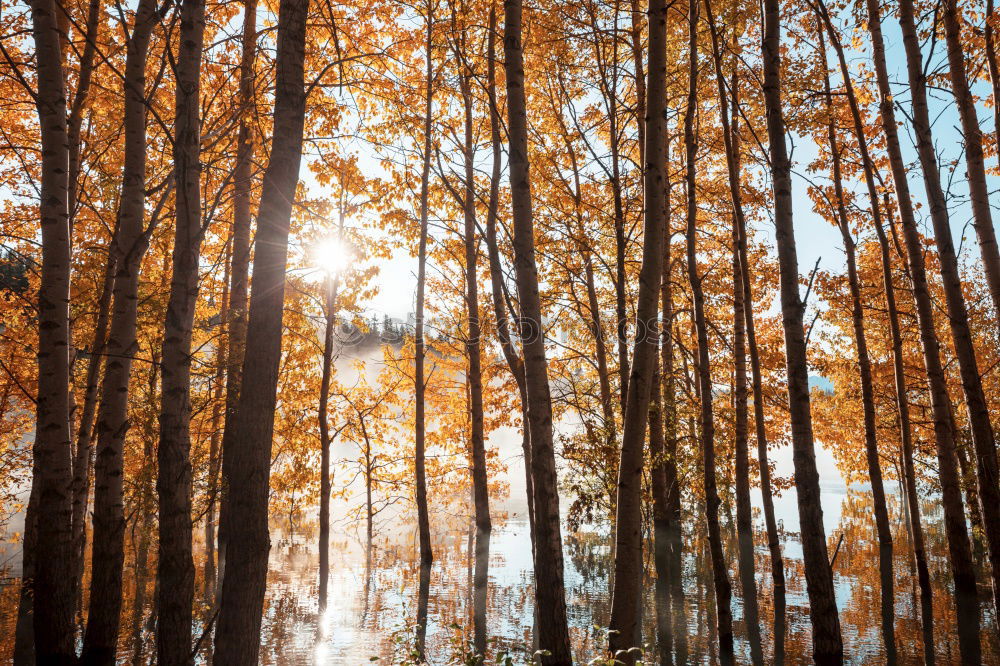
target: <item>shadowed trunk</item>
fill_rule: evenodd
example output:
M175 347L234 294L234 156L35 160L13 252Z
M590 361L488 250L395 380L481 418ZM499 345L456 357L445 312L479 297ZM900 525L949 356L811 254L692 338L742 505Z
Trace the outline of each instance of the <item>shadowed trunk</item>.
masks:
M671 199L672 183L670 170L665 168L664 175L665 218L664 223L664 261L660 284L661 316L661 374L663 385L664 454L662 464L666 497L667 523L666 544L670 576L668 580L671 604L672 640L677 663L682 664L687 662L687 622L684 602L681 494L678 470L678 446L675 363L674 356L674 334L673 330L674 314L672 279L672 254ZM669 164L669 132L664 141L665 164Z
M781 105L780 0L763 0L764 34L762 44L764 102L766 110L774 205L775 235L779 261L782 317L784 331L794 473L798 503L804 564L812 627L813 657L819 664L834 664L843 662L843 645L824 527L818 474L816 466L809 393L807 352L803 320L805 307L799 291L798 264L793 222L791 164L786 148L785 127Z
M279 5L273 141L268 166L265 173L258 215L257 245L239 400L234 420L233 449L223 452L230 460L223 470L229 493L223 499L221 519L226 541L226 561L215 641L215 663L227 666L256 663L259 655L262 612L270 543L268 525L268 496L278 370L281 353L283 309L289 226L299 173L305 109L304 65L306 21L309 0L282 0Z
M535 258L534 228L527 144L528 135L522 43L522 0L505 0L504 50L508 107L509 156L509 175L513 209L513 233L514 263L520 312L520 331L524 352L525 384L528 408L534 505L535 546L534 551L535 595L538 647L549 652L539 660L546 666L564 666L572 663L568 632L563 574L563 557L553 438L551 395L549 389L541 304Z
M151 543L155 537L155 516L153 504L153 494L155 471L154 462L155 456L154 445L157 429L156 416L150 412L142 431L143 448L146 464L142 470L139 482L141 500L138 509L138 546L134 545L136 553L133 603L129 641L133 666L141 666L146 662L144 654L145 644L143 626L143 619L147 596L147 582L149 570L148 560ZM152 362L149 369L147 395L141 397L155 404L159 380L159 352L154 347L151 351ZM135 542L135 526L133 526L133 545Z
M473 588L473 605L474 649L476 654L481 656L485 659L487 652L487 624L486 619L488 604L488 574L489 564L490 532L477 529L475 540L475 554Z
M180 44L174 69L176 74L174 142L173 151L176 192L176 215L171 284L164 333L157 490L159 505L157 658L161 666L191 663L192 608L194 577L192 545L190 433L191 345L197 297L200 253L203 230L201 225L200 148L200 82L205 19L205 0L183 0L181 7Z
M133 358L138 348L136 338L138 294L141 264L148 245L144 224L146 161L147 157L145 71L150 38L157 21L155 0L143 0L138 7L126 58L124 122L125 132L124 162L117 230L111 249L115 259L113 286L114 302L105 353L108 357L101 387L101 401L98 415L94 491L93 540L89 613L81 660L90 664L111 664L115 661L119 630L124 552L123 464L125 439L129 428L128 416L129 384Z
M77 587L74 604L77 608L79 623L83 622L82 588L85 563L87 535L86 524L94 462L95 424L102 368L104 363L115 271L115 255L112 238L109 247L102 284L102 291L98 306L98 314L86 372L84 404L78 429L73 464L72 529L74 568L74 580Z
M656 642L660 666L672 664L672 651L673 647L670 590L670 580L673 573L670 569L669 544L669 529L670 519L667 504L667 493L664 469L664 423L662 385L659 356L654 359L653 389L649 414L649 452L651 464L650 471L650 490L653 500L653 555L656 577L655 586Z
M998 60L996 48L996 38L992 20L995 13L994 0L986 0L986 15L983 24L986 61L991 83L993 102L992 107L996 141L1000 143L1000 64Z
M892 663L896 660L894 617L894 597L892 563L892 538L880 464L876 427L876 410L871 360L868 351L860 279L857 266L855 241L851 233L843 187L841 149L838 142L835 121L836 117L829 78L823 25L818 31L820 53L822 60L827 111L827 135L831 157L831 178L834 188L835 221L840 231L845 250L853 330L861 389L866 461L873 500L874 514L879 549L880 585L883 626L882 630L886 661ZM840 43L832 25L828 25L832 41L839 58L852 109L856 109L853 90ZM875 224L881 227L878 193L869 191L874 211ZM868 178L871 183L867 149L864 145L861 149L864 159Z
M204 522L205 553L203 591L203 597L208 607L213 608L215 604L217 579L216 558L216 530L221 460L221 441L223 433L225 374L227 365L228 347L227 323L229 319L229 293L232 261L231 236L225 244L224 255L224 273L223 288L219 313L219 333L216 351L215 372L212 381L212 413L210 423L208 467L206 480L207 490L207 505Z
M636 322L636 337L625 412L617 490L616 540L614 556L614 586L612 600L609 643L612 654L641 646L641 621L639 615L643 576L641 495L642 491L643 451L650 401L653 391L654 365L658 351L658 300L663 270L663 248L665 215L664 160L666 152L665 94L666 76L666 4L661 0L651 0L649 7L649 82L646 101L644 183L644 229L642 266L640 270ZM627 663L634 663L636 655L630 652L617 657Z
M946 204L943 208L936 205L937 195L929 195L949 315L970 422L975 453L979 500L991 567L994 610L1000 614L1000 470L998 466L995 436L972 340L957 263L951 243L951 231ZM981 132L974 100L967 81L961 30L961 16L955 0L944 0L942 11L947 45L950 78L961 120L973 221L981 251L983 267L994 305L994 314L1000 318L1000 256L993 224L984 161ZM925 172L934 153L928 150L926 158L918 146ZM925 180L926 187L940 186L939 178ZM924 121L920 113L914 112L914 125L921 126ZM931 141L931 130L928 124L925 137ZM924 93L923 89L916 89L913 98ZM918 127L918 140L924 132Z
M72 535L74 566L74 602L81 625L83 621L82 594L82 579L85 566L86 530L86 510L89 503L90 484L93 468L91 463L94 439L94 429L101 369L104 361L104 345L106 340L114 272L114 253L109 251L106 263L94 334L85 382L84 402L76 435L76 443L73 455L72 516ZM85 42L79 66L78 81L67 123L67 135L69 147L68 202L69 223L71 235L79 205L81 149L81 130L84 113L87 108L96 53L96 35L101 14L101 0L90 0L83 35ZM109 243L111 247L116 229Z
M69 158L63 57L61 51L57 4L51 0L33 0L30 5L35 50L37 94L35 99L41 134L41 172L39 215L41 234L41 278L38 296L38 366L32 480L33 545L34 579L24 576L22 585L33 598L33 625L36 661L40 664L72 664L75 660L73 619L74 597L72 539L72 448L69 403L69 311L71 256L68 179Z
M975 103L968 81L962 37L962 17L956 0L944 0L941 6L949 67L949 77L959 115L964 142L963 146L967 171L966 175L973 218L973 223L981 253L983 268L992 299L995 317L1000 318L1000 255L993 223L984 159L983 140ZM992 49L992 34L986 38L987 63L991 76L996 66L995 53L990 57ZM992 28L987 19L986 30L992 32ZM1000 579L994 578L994 588ZM995 595L1000 595L1000 591L995 589ZM995 596L995 600L1000 601L1000 596ZM993 13L990 6L988 14Z
M763 382L759 352L756 335L752 281L747 253L747 237L746 220L739 214L736 218L738 237L737 241L740 269L747 350L750 362L757 458L763 510L770 559L774 601L774 654L773 659L775 663L782 663L784 656L784 629L785 585L784 568L774 508L770 466L767 453L768 443L764 410ZM733 154L737 161L736 166L739 175L739 132L734 124L731 135ZM735 79L732 88L732 103L734 123L739 109Z
M899 143L892 93L889 84L879 6L876 0L869 0L867 5L875 68L880 98L880 113L899 209L920 334L933 418L942 500L959 623L976 631L960 632L960 648L964 659L978 662L980 651L978 637L979 615L970 541L966 524L955 450L955 435L951 425L950 404L933 317L933 309L924 262L923 246L917 226L907 180L907 170ZM925 86L920 61L920 50L911 4L905 0L901 3L900 21L908 54L907 67L912 85Z
M741 231L745 226L738 157L733 136L736 130L731 126L728 109L730 102L723 73L719 36L712 10L710 0L704 0L712 42L713 56L719 102L719 112L722 125L733 218L733 245L732 260L734 317L733 336L735 421L734 426L735 489L737 518L738 564L744 611L744 619L750 645L752 663L757 664L763 663L755 572L752 517L750 499L748 436L748 401L746 355L746 308L753 305L745 301L742 269L739 250ZM737 87L734 73L733 92L735 97Z
M230 286L226 380L226 408L221 450L222 477L220 506L226 502L228 474L226 470L235 442L235 417L238 406L247 329L247 299L249 267L251 251L251 194L253 183L253 159L254 149L251 125L255 111L254 65L256 54L256 20L257 0L244 0L242 51L240 70L239 107L240 116L234 177L232 238L233 246ZM220 515L218 532L217 601L225 569L226 542L223 522Z
M701 276L698 271L697 240L697 198L696 165L698 142L696 133L698 66L697 45L697 30L700 5L694 1L689 8L688 38L689 70L687 103L684 126L686 157L687 224L686 228L687 268L693 303L693 316L697 339L697 365L699 392L699 443L702 451L705 503L704 507L710 559L713 577L720 660L725 664L732 663L734 655L731 603L731 584L724 552L719 521L720 500L717 487L715 440L715 425L713 409L713 387L707 322Z

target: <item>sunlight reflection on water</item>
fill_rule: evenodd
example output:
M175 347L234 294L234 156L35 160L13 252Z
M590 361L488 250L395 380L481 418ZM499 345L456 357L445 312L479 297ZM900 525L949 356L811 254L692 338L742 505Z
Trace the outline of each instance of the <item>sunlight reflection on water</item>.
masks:
M347 534L335 536L331 554L330 595L327 611L320 619L316 604L318 560L313 532L300 526L292 534L285 530L275 535L271 561L268 607L264 629L263 662L277 664L362 664L377 656L380 663L400 663L412 648L418 571L414 531L403 522L393 536L376 540L367 559L365 545ZM824 502L837 517L829 534L832 552L840 533L846 535L835 565L837 595L849 663L876 663L884 658L879 622L879 599L877 554L869 495L861 490L824 492ZM490 662L497 651L510 650L517 663L525 663L532 632L531 555L526 521L516 517L496 522L490 543L487 610ZM436 560L432 569L426 649L430 664L443 664L467 647L472 640L473 534L455 517L434 524ZM567 602L575 655L580 664L600 654L605 635L594 626L606 625L609 612L608 574L610 569L608 536L595 530L564 534ZM713 663L715 656L711 572L704 556L705 542L701 521L685 524L685 581L687 632L692 663ZM896 590L896 631L901 664L922 662L918 598L910 566L909 544L898 503L893 502ZM942 663L951 663L958 657L952 604L946 593L949 579L940 510L928 501L925 512L934 591L936 649ZM788 582L786 651L788 664L809 661L808 603L795 534L785 534L784 551ZM767 551L762 534L756 534L756 562L765 657L771 648L771 586ZM739 663L749 660L749 652L737 579L735 543L724 517L726 553L734 578L734 616ZM991 663L999 653L993 614L984 610L983 637L984 659ZM655 611L649 582L644 616L646 641L653 635ZM793 525L786 519L785 529L790 533Z

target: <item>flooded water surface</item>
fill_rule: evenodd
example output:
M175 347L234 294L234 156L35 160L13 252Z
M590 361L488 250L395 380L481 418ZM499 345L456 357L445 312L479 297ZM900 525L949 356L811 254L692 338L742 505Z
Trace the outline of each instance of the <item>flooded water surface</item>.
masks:
M321 615L316 604L318 560L315 533L309 526L275 526L264 632L264 661L273 664L358 664L377 659L378 663L405 663L415 645L419 582L416 529L402 516L395 518L391 537L376 537L370 545L358 538L365 530L346 524L335 540L331 557L330 603ZM864 488L826 488L823 498L831 553L836 552L834 567L838 604L849 664L887 663L888 659L883 639L878 554L870 496ZM462 664L472 649L477 588L475 534L466 516L438 516L434 525L434 557L427 600L426 657L430 664ZM497 521L489 540L488 571L484 594L489 664L506 652L517 663L528 663L532 644L532 583L531 546L526 519L517 511ZM610 612L609 573L612 568L609 535L597 528L564 533L566 595L575 655L580 664L601 656ZM684 529L684 634L673 637L679 646L686 643L687 663L717 662L712 580L702 522L689 515ZM899 502L893 501L894 624L898 664L925 663L919 597L909 541ZM939 663L959 663L958 644L941 512L931 501L922 506L930 558L934 618L933 649ZM784 650L786 664L811 662L809 612L794 516L784 516L783 549L787 583ZM775 662L773 589L764 534L756 533L756 567L761 611L760 632L766 662ZM736 541L731 525L724 524L727 558L730 562L738 663L750 663L750 648L736 569ZM989 611L986 573L980 570L984 662L999 662L996 620ZM644 640L648 647L655 639L654 566L648 552ZM792 489L778 503L779 508L795 497Z

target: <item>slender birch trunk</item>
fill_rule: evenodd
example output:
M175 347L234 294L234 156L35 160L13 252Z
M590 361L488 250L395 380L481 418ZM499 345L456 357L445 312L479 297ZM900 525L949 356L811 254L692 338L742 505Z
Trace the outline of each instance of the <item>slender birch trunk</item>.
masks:
M698 67L697 32L700 4L694 1L689 8L689 63L688 96L684 127L686 158L687 221L686 234L688 279L692 290L693 316L697 339L697 368L700 390L699 410L700 440L703 462L706 525L714 588L720 657L723 663L732 663L734 656L731 603L731 584L723 550L719 518L720 499L717 488L713 391L707 321L704 309L704 295L701 276L698 270L697 239L697 197L696 166L698 142L696 132Z
M319 579L318 602L321 613L327 608L329 575L330 526L330 504L331 494L330 461L331 436L329 426L329 404L330 386L333 373L334 335L340 279L340 274L328 275L324 280L325 314L323 359L318 411L321 450L320 471L319 544ZM338 232L338 241L342 241L345 221L343 210L340 216Z
M996 37L992 21L995 14L994 0L986 0L986 15L984 21L984 35L986 62L992 88L993 106L993 117L995 132L995 140L1000 142L1000 60L998 62Z
M671 212L672 180L669 168L664 168L664 185L665 208L664 262L660 285L661 315L661 375L663 383L664 421L664 439L665 447L662 465L666 495L665 502L667 510L667 545L670 577L669 584L673 625L672 636L676 662L683 665L687 659L687 622L684 602L681 491L678 470L678 417L676 401L676 379L674 349L674 310L672 277L673 271L672 250L673 232L671 222ZM667 127L664 165L670 165L670 135Z
M151 34L157 22L155 0L143 0L138 6L126 57L125 78L126 93L124 110L125 152L117 230L111 250L115 258L114 301L105 352L108 358L101 386L101 401L98 413L94 489L93 539L89 611L82 658L87 663L111 664L115 661L120 627L125 521L123 498L123 480L124 444L129 425L127 412L132 359L138 348L136 337L138 291L142 259L149 244L145 233L146 119L145 69Z
M38 366L35 439L33 445L32 499L33 549L34 578L24 577L21 584L33 598L33 627L37 663L68 664L75 662L73 618L74 600L72 541L72 448L69 403L69 351L70 347L69 312L71 257L68 179L69 159L64 68L57 4L51 0L33 0L30 6L35 51L37 92L36 103L41 135L41 179L39 211L42 244L41 281L38 297Z
M98 312L85 381L84 402L76 435L76 444L73 454L72 532L74 567L74 604L82 621L82 579L84 567L86 540L86 509L89 502L90 480L92 473L91 458L100 374L104 359L104 345L106 340L114 270L114 253L109 250L98 308ZM90 0L84 31L85 44L80 62L77 87L67 121L67 134L69 147L68 202L69 222L71 234L79 204L81 149L81 128L84 114L88 104L96 53L96 37L101 11L101 0Z
M177 84L175 94L174 155L176 194L175 201L176 215L171 284L164 331L161 410L157 486L159 517L157 608L158 612L157 655L160 666L191 663L192 608L194 579L192 547L190 432L191 345L197 295L201 241L203 237L200 177L200 86L205 17L205 0L182 0L180 37L175 69Z
M324 348L323 352L322 373L318 410L321 446L320 473L321 479L319 521L319 577L318 600L320 612L325 611L327 604L329 571L330 503L330 494L331 488L329 472L331 438L329 433L328 408L330 384L332 374L333 336L335 316L334 311L335 288L332 276L327 276L324 282L325 304Z
M664 437L663 384L661 376L661 360L658 355L654 360L653 383L649 420L650 489L653 499L653 532L654 564L656 575L655 588L656 642L660 665L672 664L673 639L672 634L672 613L670 594L671 564L669 554L669 539L670 519L667 499L666 476L664 470Z
M770 466L768 456L768 442L764 410L763 381L753 308L754 304L751 273L747 250L747 228L744 216L737 216L738 234L738 248L743 296L743 311L745 323L747 350L750 363L757 456L763 511L770 559L775 608L775 660L780 662L779 655L783 655L784 635L784 594L785 582L783 561L773 500ZM730 133L738 175L740 168L740 152L739 133L735 122L739 105L737 94L738 89L734 78L732 89L733 127Z
M423 129L423 163L421 177L418 264L414 341L415 347L415 368L414 372L415 392L415 478L420 554L421 563L428 565L433 561L433 555L430 536L429 515L426 484L425 457L425 359L426 353L424 311L428 231L428 206L430 167L432 144L433 80L434 76L433 61L433 0L429 0L427 8L426 45L425 111Z
M921 595L921 621L924 644L924 661L929 666L933 666L935 660L933 626L933 601L924 535L920 518L920 508L914 464L914 452L904 362L903 342L892 274L892 265L888 240L882 225L876 223L876 232L880 248L880 253L893 353L893 364L895 396L901 439L901 450L904 506L909 534L914 552L914 562Z
M78 429L73 464L72 527L74 567L74 580L77 587L74 604L78 608L79 622L83 623L82 591L87 537L86 524L94 462L95 422L99 395L100 375L104 365L115 270L114 236L109 245L98 308L98 312L85 381L85 398Z
M230 236L225 244L224 255L224 270L223 287L219 315L220 332L216 344L215 372L212 381L212 413L210 423L210 435L207 477L207 503L204 522L205 553L203 591L204 600L210 609L215 606L217 588L216 535L217 511L220 481L221 455L221 441L223 434L225 372L228 365L228 343L229 295L232 261L232 240Z
M465 170L463 204L466 295L465 296L468 325L468 338L465 345L468 364L468 382L470 402L471 443L473 488L477 540L492 530L489 505L489 495L485 446L482 367L481 352L481 329L477 278L478 244L476 235L475 142L473 123L472 73L467 58L461 58L460 87L464 110L464 140L463 153ZM461 39L461 49L465 51L464 35Z

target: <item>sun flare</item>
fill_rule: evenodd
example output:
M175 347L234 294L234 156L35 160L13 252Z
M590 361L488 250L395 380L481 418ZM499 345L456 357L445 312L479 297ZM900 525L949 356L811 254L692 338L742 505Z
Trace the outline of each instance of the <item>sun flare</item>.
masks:
M323 274L336 275L342 274L349 267L352 257L351 249L339 239L334 237L330 237L320 240L312 249L312 262Z

